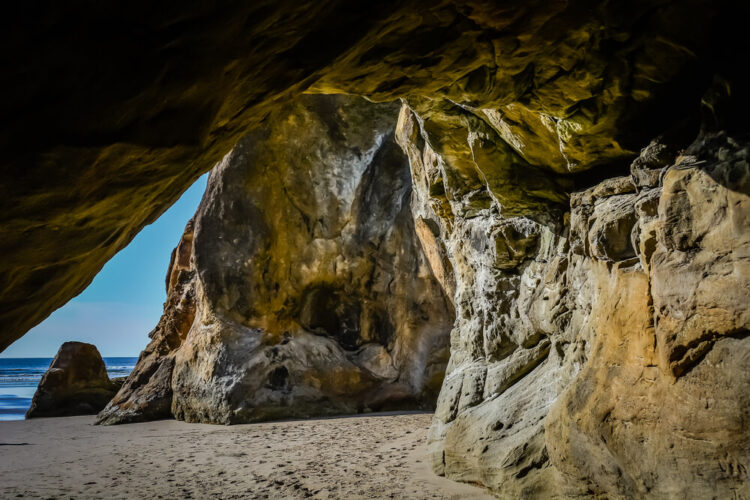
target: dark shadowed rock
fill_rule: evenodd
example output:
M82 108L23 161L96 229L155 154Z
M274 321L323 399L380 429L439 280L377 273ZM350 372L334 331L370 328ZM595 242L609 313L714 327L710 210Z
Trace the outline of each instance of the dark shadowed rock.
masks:
M65 342L60 348L49 368L43 376L33 397L31 406L26 414L27 418L68 416L73 415L94 414L101 410L115 394L120 384L109 379L105 365L95 345L79 342Z

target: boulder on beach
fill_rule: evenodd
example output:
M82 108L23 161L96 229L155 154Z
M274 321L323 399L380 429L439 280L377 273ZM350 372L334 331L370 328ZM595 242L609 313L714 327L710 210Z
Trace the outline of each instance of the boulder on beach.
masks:
M119 385L109 379L103 360L95 345L79 342L65 342L60 348L49 368L43 376L35 393L30 407L26 414L26 418L49 417L95 414L101 410L117 392Z

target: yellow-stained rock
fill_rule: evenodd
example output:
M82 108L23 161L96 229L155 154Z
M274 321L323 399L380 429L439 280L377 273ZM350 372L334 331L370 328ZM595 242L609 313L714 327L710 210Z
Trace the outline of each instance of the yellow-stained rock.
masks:
M267 122L267 127L248 136L212 171L204 199L175 252L169 278L169 301L151 342L122 391L100 415L101 423L119 423L167 415L194 422L236 423L276 418L434 407L448 357L448 336L453 320L453 309L440 283L450 286L451 269L443 269L436 280L431 265L420 244L410 210L411 182L407 161L392 137L399 104L372 104L358 97L310 95L279 108Z

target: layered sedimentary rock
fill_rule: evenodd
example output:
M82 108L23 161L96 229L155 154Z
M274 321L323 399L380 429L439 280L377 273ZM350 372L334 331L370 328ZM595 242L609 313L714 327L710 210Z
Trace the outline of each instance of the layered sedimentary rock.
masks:
M450 361L430 435L431 462L436 471L458 480L482 483L507 498L602 495L611 498L655 497L721 498L747 494L750 433L748 422L750 339L750 272L749 266L750 150L746 135L735 137L705 130L692 145L670 143L664 136L648 145L631 165L632 175L610 178L581 190L588 177L559 178L551 166L546 173L523 164L487 127L492 121L449 104L426 106L419 101L403 108L396 135L410 158L415 187L414 216L435 228L436 254L444 255L454 272L456 317ZM573 191L568 204L558 197L565 182Z
M0 271L0 350L82 290L104 263L169 206L190 183L220 160L245 133L260 123L282 101L302 91L360 94L383 102L408 95L442 99L481 110L501 137L530 163L562 172L583 170L633 153L684 110L684 103L700 94L715 70L745 51L740 2L711 0L603 2L591 0L573 2L420 0L373 2L275 0L225 4L190 1L156 8L152 2L66 2L65 7L23 1L7 9L0 26L3 65L0 144L2 149L0 187L3 267Z
M52 417L91 414L95 414L104 408L120 387L122 381L109 379L104 362L94 345L80 342L65 342L60 348L48 369L43 376L33 397L31 405L25 418Z
M116 398L100 416L100 422L113 423L171 415L189 421L233 423L283 417L358 412L367 410L434 407L448 357L448 335L453 322L453 307L432 272L419 242L410 211L411 181L407 160L393 138L400 104L373 104L354 96L302 96L295 104L282 107L269 118L264 128L246 137L212 172L204 198L174 254L167 281L168 297L165 312L134 372Z

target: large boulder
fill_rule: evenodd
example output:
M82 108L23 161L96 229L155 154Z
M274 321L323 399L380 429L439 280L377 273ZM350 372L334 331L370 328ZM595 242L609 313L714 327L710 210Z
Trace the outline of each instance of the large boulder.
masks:
M101 423L109 424L172 416L192 422L237 423L275 418L350 413L373 410L434 408L447 362L453 307L423 251L410 209L412 187L407 159L393 139L399 103L373 104L359 97L310 95L279 108L267 121L264 129L249 135L212 171L204 198L173 256L167 280L168 298L163 316L139 362L123 388L98 418Z
M103 408L115 394L121 384L109 379L104 362L95 345L79 342L65 342L60 348L49 368L43 376L33 397L31 405L26 414L26 418L50 417L95 414Z

